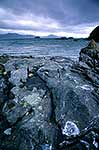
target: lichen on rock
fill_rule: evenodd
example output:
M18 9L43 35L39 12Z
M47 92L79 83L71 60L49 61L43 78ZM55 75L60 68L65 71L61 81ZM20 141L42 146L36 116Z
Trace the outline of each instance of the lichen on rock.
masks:
M70 121L67 121L62 131L63 134L67 136L72 136L73 135L74 136L79 134L80 132L79 128L77 126L74 122Z

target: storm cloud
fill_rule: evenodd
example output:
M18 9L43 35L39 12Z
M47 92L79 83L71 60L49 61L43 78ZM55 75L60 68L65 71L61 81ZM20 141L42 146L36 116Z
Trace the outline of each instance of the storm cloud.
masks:
M99 25L99 1L97 0L47 0L0 0L0 32L3 33L12 32L28 34L45 35L51 34L55 34L61 36L70 36L83 37L87 37L89 33L93 30L95 26Z

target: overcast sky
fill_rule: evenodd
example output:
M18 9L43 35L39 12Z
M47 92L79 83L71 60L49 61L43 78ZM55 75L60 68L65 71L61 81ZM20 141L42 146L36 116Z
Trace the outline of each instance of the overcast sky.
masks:
M15 33L29 34L42 35L55 34L61 36L66 36L83 37L87 37L92 30L98 25L99 25L99 0L0 0L0 33L17 32Z

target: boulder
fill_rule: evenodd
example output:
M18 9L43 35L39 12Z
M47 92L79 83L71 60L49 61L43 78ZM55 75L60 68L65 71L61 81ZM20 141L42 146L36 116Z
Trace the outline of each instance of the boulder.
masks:
M98 72L99 70L99 49L95 41L93 40L92 39L88 46L82 49L81 48L80 54L79 61L85 63L86 64L91 68L92 68Z
M4 71L5 73L5 68L3 64L0 64L0 75L3 75Z
M98 91L99 83L99 49L95 41L94 40L90 40L92 41L88 44L88 46L82 49L81 49L79 58L79 62L72 66L74 67L71 67L74 69L71 71L75 71L79 73L80 74L81 74L88 80L92 83L97 90L95 91ZM94 92L95 95L97 95L95 96L99 98L99 94L98 96L97 92Z

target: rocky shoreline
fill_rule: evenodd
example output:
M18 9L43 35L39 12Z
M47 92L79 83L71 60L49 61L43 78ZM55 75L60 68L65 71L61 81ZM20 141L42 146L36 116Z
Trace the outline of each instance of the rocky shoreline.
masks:
M72 150L83 150L87 149L91 150L98 149L99 141L99 50L95 42L92 40L87 47L81 50L78 63L65 57L43 57L39 58L31 57L20 57L0 56L0 150L59 150L63 150L67 149Z

